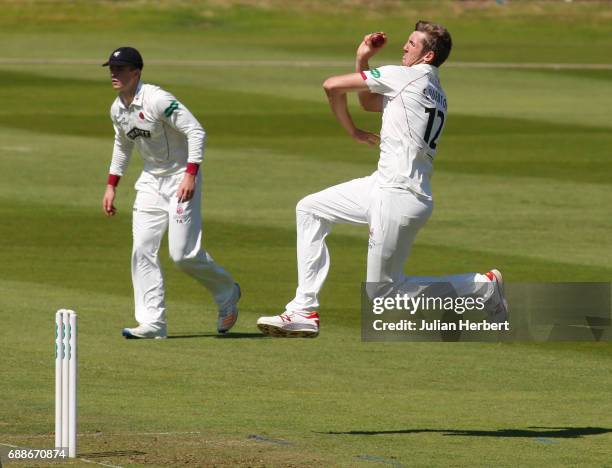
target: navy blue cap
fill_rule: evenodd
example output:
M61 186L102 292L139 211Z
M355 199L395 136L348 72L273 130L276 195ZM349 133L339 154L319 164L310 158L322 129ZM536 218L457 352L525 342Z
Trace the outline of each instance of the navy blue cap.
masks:
M132 65L139 69L143 69L143 62L142 57L139 52L135 48L129 47L120 47L112 52L107 62L106 62L101 66L118 65Z

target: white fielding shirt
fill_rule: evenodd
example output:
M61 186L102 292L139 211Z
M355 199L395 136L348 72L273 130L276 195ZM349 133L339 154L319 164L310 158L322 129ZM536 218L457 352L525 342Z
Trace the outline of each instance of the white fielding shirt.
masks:
M377 173L379 187L406 190L410 190L427 199L432 200L430 180L438 144L446 121L447 109L447 100L438 78L438 68L427 64L420 64L409 67L389 65L362 72L363 77L371 92L383 95L383 106L380 151Z
M137 145L144 162L144 171L156 176L169 176L185 171L187 163L202 164L206 133L190 111L172 95L157 86L139 82L134 100L127 109L118 96L111 106L110 114L115 131L115 141L109 174L123 176L129 162L134 146Z

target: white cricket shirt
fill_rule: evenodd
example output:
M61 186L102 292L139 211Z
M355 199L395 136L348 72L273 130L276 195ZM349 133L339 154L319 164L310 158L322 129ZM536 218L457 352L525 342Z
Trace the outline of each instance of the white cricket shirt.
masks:
M157 86L140 82L134 99L127 109L118 96L112 104L110 112L115 131L115 141L109 174L123 176L135 144L144 160L144 170L156 176L166 176L184 172L188 162L198 164L202 163L205 138L205 131L191 112L172 95Z
M428 199L432 198L430 182L434 159L446 119L447 111L447 100L438 78L438 68L427 64L419 64L410 67L389 65L362 72L363 77L371 92L383 95L383 107L380 150L380 156L377 172L380 187L410 190Z

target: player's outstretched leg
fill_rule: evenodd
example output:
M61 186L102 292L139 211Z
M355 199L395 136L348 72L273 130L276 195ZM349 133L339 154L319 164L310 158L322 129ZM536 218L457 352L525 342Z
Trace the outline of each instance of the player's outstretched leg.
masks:
M494 289L487 306L490 321L499 323L508 320L509 313L509 309L507 301L505 297L504 283L502 275L500 271L496 269L493 269L485 274L490 281L494 283Z
M399 293L415 297L419 296L440 298L449 297L469 297L482 299L490 322L503 322L509 319L509 309L505 294L503 277L500 271L495 268L483 274L479 273L467 273L444 276L429 277L403 276L400 281L394 284L393 289Z

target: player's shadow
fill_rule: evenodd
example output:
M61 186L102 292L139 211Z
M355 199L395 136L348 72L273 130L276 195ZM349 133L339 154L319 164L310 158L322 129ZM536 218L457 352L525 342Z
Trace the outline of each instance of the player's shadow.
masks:
M228 339L245 339L262 338L267 337L260 333L230 333L232 332L224 334L208 333L179 334L173 335L169 335L166 339L176 339L199 338L205 338Z
M556 428L531 426L526 429L509 429L487 430L470 430L448 429L411 429L380 431L370 431L324 432L319 434L342 435L379 435L402 434L435 433L439 433L445 436L489 437L512 438L581 438L585 436L599 435L612 432L612 429L597 427L566 427Z

